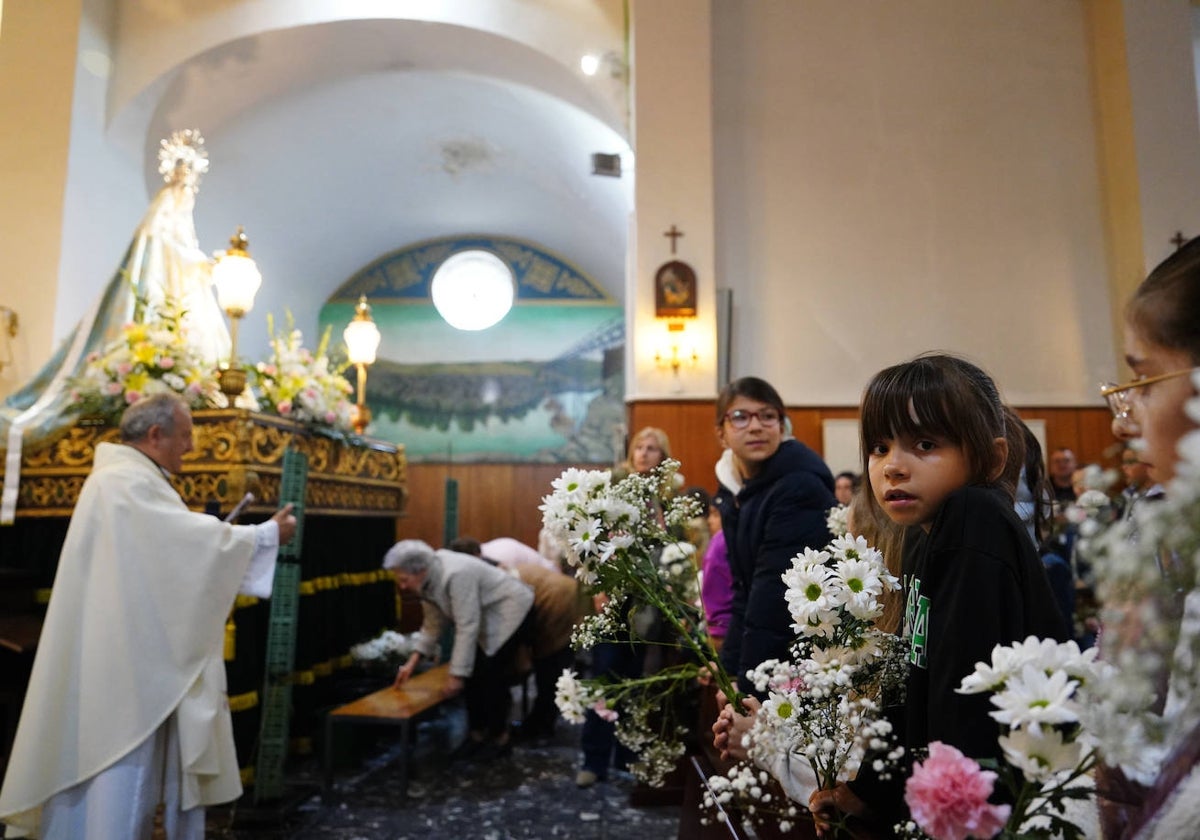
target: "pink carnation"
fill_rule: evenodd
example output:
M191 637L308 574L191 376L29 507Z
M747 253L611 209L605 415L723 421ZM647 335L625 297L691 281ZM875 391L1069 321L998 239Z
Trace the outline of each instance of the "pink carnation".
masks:
M127 362L121 362L116 367L116 371L119 376L124 377L133 371L133 365Z
M161 356L158 361L158 367L164 370L168 370L174 367L175 361L171 356Z
M993 805L987 801L992 792L996 776L995 772L983 771L975 760L966 757L958 750L941 742L932 742L929 747L929 757L922 763L916 764L906 784L905 800L915 821L922 830L935 840L964 840L969 837L992 838L1004 827L1011 810L1010 805Z
M130 390L125 392L124 398L127 404L131 405L139 400L142 395L137 390Z
M119 382L108 382L103 387L103 391L109 396L116 396L121 394L123 390L123 385Z
M293 407L291 400L281 400L276 407L279 414L285 416L291 413Z

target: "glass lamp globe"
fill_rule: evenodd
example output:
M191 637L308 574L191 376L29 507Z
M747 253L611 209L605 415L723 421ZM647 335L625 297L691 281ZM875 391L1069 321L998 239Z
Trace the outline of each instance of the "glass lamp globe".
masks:
M344 328L343 335L348 350L349 362L356 365L363 364L368 365L374 363L381 338L380 332L370 315L370 307L364 294L358 302L354 319Z
M253 259L250 258L247 251L248 241L240 225L231 240L229 249L216 255L216 262L212 270L212 278L221 308L235 318L244 316L253 306L254 298L262 282L262 277Z
M431 281L431 295L436 309L446 322L460 330L473 331L483 330L499 322L511 309L515 294L513 275L508 265L489 251L471 250L454 254L440 265Z

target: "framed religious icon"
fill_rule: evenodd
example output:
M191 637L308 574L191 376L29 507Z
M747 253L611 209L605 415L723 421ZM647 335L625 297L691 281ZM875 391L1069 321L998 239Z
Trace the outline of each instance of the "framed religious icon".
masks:
M673 260L662 265L655 274L655 295L656 317L692 317L696 316L697 284L695 271L683 261Z

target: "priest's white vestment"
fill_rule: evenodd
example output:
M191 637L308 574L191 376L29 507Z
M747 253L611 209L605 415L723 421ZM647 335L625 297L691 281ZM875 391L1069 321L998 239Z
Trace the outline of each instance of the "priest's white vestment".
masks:
M90 795L108 809L154 811L166 772L174 821L196 808L202 832L204 806L236 799L242 792L229 712L222 656L225 620L244 581L260 594L269 594L278 540L275 522L240 527L188 509L161 468L142 452L125 445L101 443L96 449L93 471L83 486L68 529L0 801L0 820L10 825L8 836L39 835L44 815L48 832L54 810L77 808ZM86 809L57 821L89 823ZM79 837L77 825L64 836ZM130 814L129 819L143 820L146 814Z

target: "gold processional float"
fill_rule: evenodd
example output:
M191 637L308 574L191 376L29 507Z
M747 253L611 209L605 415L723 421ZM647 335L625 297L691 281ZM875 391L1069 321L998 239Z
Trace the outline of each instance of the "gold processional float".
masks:
M254 598L239 597L227 625L226 656L231 707L239 755L253 762L242 768L244 784L262 781L265 757L258 732L279 721L295 752L311 751L311 733L331 690L329 675L350 666L349 647L395 621L396 611L390 574L379 568L379 560L395 538L395 523L408 501L404 446L362 437L371 415L364 401L365 365L372 363L379 338L363 299L347 339L351 363L357 366L359 387L348 430L306 423L262 410L246 384L221 309L235 322L250 308L253 292L238 305L224 303L211 260L199 249L192 214L194 195L209 163L198 131L179 131L161 143L159 170L166 182L137 229L124 259L92 307L41 370L0 404L0 526L0 564L17 559L17 571L49 585L58 556L44 533L65 528L92 467L96 444L118 440L115 412L95 414L80 404L77 388L95 360L158 305L171 300L181 303L187 343L211 370L220 369L218 402L232 407L193 409L194 450L184 456L182 471L171 479L190 509L229 512L250 492L255 496L245 510L260 519L273 513L290 493L284 473L285 454L294 449L307 457L304 516L316 516L304 533L314 552L303 560L305 577L294 589L308 600L303 624L293 619L291 632L297 643L293 672L278 677L296 690L285 710L259 704L267 607ZM41 557L15 533L41 522L51 527L38 531L47 550ZM373 331L374 345L356 350L351 340ZM271 776L278 778L283 755L267 760ZM51 590L37 589L32 598L44 606ZM249 628L236 645L233 636L238 624ZM35 614L27 617L32 627L41 623ZM271 600L271 622L279 604Z

